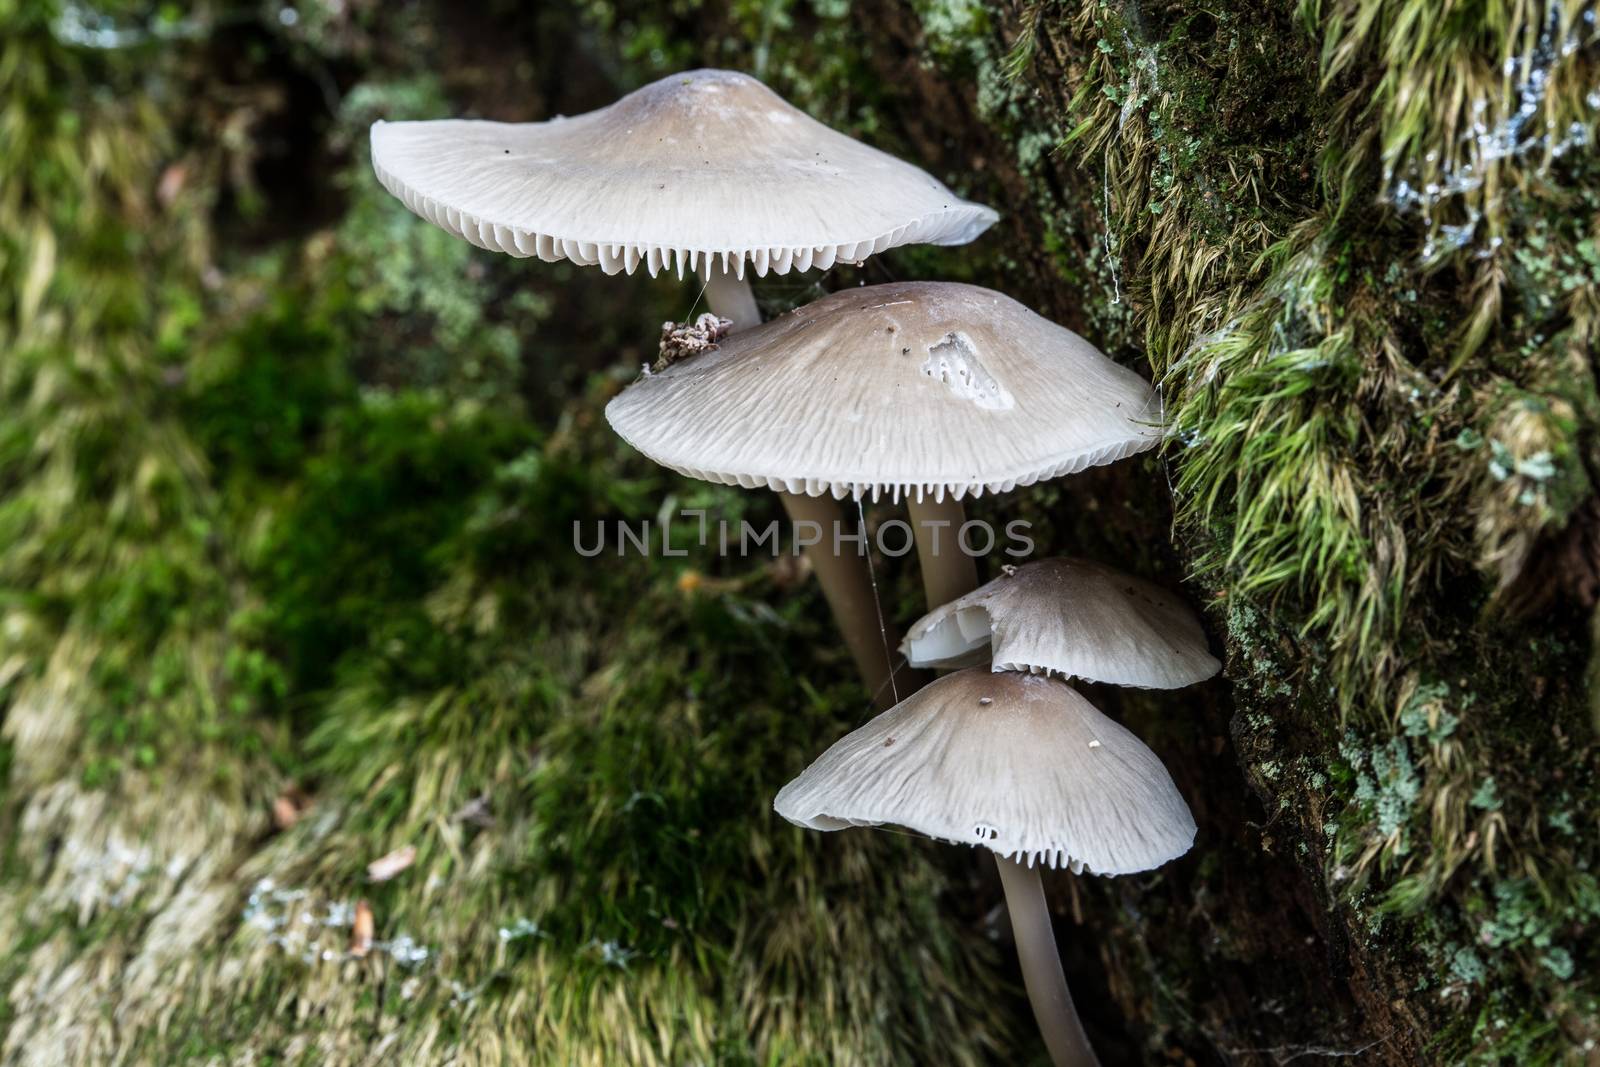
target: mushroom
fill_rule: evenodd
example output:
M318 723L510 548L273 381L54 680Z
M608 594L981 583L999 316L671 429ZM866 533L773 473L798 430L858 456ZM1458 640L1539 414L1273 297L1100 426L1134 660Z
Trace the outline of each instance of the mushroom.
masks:
M1134 734L1101 713L1065 682L1047 676L968 669L942 677L835 743L776 795L775 811L797 825L822 831L892 823L943 840L985 847L996 853L1028 993L1053 1060L1057 1064L1097 1064L1067 990L1039 875L1041 865L1114 876L1153 869L1189 851L1197 829L1191 814L1161 762Z
M630 273L642 265L652 276L664 269L699 272L706 280L706 299L713 313L741 330L761 320L746 275L747 261L757 275L831 267L908 243L963 244L976 238L999 218L991 208L961 199L925 171L827 128L745 73L698 69L660 79L599 110L575 117L523 124L458 120L375 123L370 131L374 170L384 186L417 214L485 249ZM889 649L898 641L867 620L874 604L868 558L810 550L810 560L870 689L889 693ZM833 531L843 524L835 501L784 496L790 519Z
M931 612L913 624L901 648L913 667L949 668L991 661L993 670L1048 673L1091 681L1146 688L1179 688L1205 680L1220 670L1220 662L1210 653L1200 621L1183 601L1156 585L1101 564L1082 559L1052 558L1028 563Z
M779 490L793 511L807 500L889 497L907 500L930 608L946 603L977 586L975 562L957 542L964 523L963 497L1024 486L1146 450L1159 441L1160 402L1146 381L1110 360L1080 337L992 290L957 283L909 282L843 290L724 341L718 349L681 361L628 387L607 406L607 418L622 437L657 462L702 480ZM856 627L878 642L877 624Z
M711 311L744 329L761 321L745 275L747 260L757 275L830 267L907 243L960 244L973 240L999 218L992 208L962 200L928 173L820 124L749 75L724 70L696 70L664 77L595 112L536 123L449 120L373 123L371 135L373 166L383 185L417 214L481 247L518 256L599 266L606 272L698 271L706 277Z

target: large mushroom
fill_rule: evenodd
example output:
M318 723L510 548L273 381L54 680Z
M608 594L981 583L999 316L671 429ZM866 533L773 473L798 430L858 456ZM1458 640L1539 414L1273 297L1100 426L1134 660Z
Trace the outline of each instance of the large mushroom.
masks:
M1065 682L1045 676L974 668L944 676L835 743L776 795L775 811L797 825L821 831L886 824L904 827L943 840L986 847L996 854L1027 989L1053 1061L1060 1066L1097 1064L1068 992L1038 873L1039 866L1065 866L1107 876L1151 870L1189 851L1197 827L1161 761L1134 734L1102 714Z
M747 262L757 275L830 267L908 243L961 244L973 240L998 218L993 209L963 200L926 172L820 124L749 75L725 70L695 70L662 78L595 112L535 123L447 120L375 123L371 130L373 168L386 188L421 216L487 250L602 267L608 274L638 269L700 272L708 281L707 298L714 312L743 329L760 321L746 276Z
M975 590L933 610L912 625L901 648L912 667L950 668L990 662L994 671L1026 671L1141 688L1181 688L1207 679L1221 668L1210 651L1200 621L1186 603L1157 585L1085 559L1053 558L1024 563Z
M700 272L712 312L740 330L761 322L747 276L831 267L908 243L961 244L973 240L998 219L993 209L964 200L923 170L829 129L745 73L698 70L667 76L593 113L526 124L457 120L375 123L370 131L373 166L382 184L417 214L480 247L517 256L600 266L605 272ZM893 637L862 621L874 604L868 559L813 547L807 553L870 689L885 695ZM843 527L843 515L834 500L786 494L783 499L791 518L830 531Z
M910 514L930 609L968 592L977 584L975 563L958 542L965 519L962 499L1064 475L1148 449L1159 440L1160 403L1147 381L1105 357L1085 340L995 291L957 283L907 282L852 289L832 294L634 383L609 403L606 415L620 435L655 461L696 478L781 492L792 513L829 498L905 499ZM843 627L864 643L881 642L877 621L869 615Z

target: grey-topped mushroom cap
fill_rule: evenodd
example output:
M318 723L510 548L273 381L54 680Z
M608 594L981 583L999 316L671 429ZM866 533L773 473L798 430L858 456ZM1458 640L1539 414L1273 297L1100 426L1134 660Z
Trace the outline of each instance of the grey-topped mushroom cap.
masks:
M995 291L957 283L907 282L844 290L732 337L713 350L638 380L609 403L606 416L621 436L656 462L702 480L811 495L957 498L1011 489L1121 458L1154 446L1159 440L1160 403L1148 382L1104 356L1084 339Z
M900 648L914 667L948 668L992 661L992 670L1042 672L1119 685L1149 688L1180 688L1209 678L1220 669L1220 662L1210 653L1201 623L1186 603L1160 587L1093 561L1056 558L1030 562L931 612L913 624Z
M948 841L978 845L1023 862L1085 869L1098 874L1126 874L1152 869L1189 851L1196 831L1193 817L1158 757L1133 734L1098 711L1065 682L1044 676L970 669L943 677L838 741L777 795L774 810L793 823L820 831L891 823Z
M928 173L822 125L746 74L717 70L696 70L663 78L602 109L578 116L524 124L461 120L375 123L371 131L373 164L381 183L417 214L487 250L601 266L606 272L704 269L716 264L742 278L747 259L759 274L828 267L908 243L959 244L973 240L998 218L993 209L961 199Z

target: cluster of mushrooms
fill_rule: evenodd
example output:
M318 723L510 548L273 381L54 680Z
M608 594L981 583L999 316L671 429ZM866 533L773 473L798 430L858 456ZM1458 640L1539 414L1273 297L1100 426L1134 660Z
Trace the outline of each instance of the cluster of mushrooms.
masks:
M1066 985L1038 871L1045 866L1110 875L1150 870L1188 851L1196 830L1190 811L1160 761L1136 736L1094 708L1070 679L1161 689L1192 685L1219 670L1196 616L1169 592L1096 563L1058 557L1009 567L983 587L960 538L966 496L1004 492L1138 453L1160 440L1160 403L1150 384L1079 337L997 292L961 283L905 282L843 290L763 323L746 275L825 269L907 243L964 244L996 222L994 210L963 200L925 172L825 127L746 74L704 69L667 77L591 114L523 125L479 121L377 122L371 132L374 168L383 184L417 214L485 249L628 272L699 274L712 315L696 343L693 329L670 329L678 357L650 369L609 403L606 416L623 439L657 462L693 478L777 492L792 520L848 529L839 502L888 499L908 509L929 609L901 644L879 617L866 538L825 538L807 551L843 638L881 715L839 740L775 797L779 815L819 831L890 823L946 841L980 845L995 853L1029 996L1054 1063L1096 1064ZM921 668L945 672L920 690Z

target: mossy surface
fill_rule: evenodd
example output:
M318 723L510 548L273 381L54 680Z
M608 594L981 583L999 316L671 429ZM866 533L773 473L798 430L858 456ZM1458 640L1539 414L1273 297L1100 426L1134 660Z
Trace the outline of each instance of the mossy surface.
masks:
M1597 990L1580 963L1594 954L1595 750L1587 682L1592 576L1595 278L1586 258L1595 234L1596 31L1594 10L1583 5L1357 3L1286 5L1096 5L1029 8L1019 40L1050 115L1066 116L1067 189L1105 228L1059 238L1099 280L1087 317L1148 359L1172 414L1171 489L1184 562L1214 595L1230 646L1238 755L1274 826L1262 843L1302 855L1331 911L1330 949L1344 957L1376 1061L1557 1063L1591 1055Z
M1354 0L1252 3L803 3L206 7L0 3L0 671L0 1063L1011 1063L1042 1056L994 920L995 885L973 855L887 834L802 835L770 815L775 788L867 710L814 589L785 561L618 557L579 567L572 521L654 520L680 506L765 521L770 500L667 476L615 442L600 412L693 289L486 255L420 222L376 187L363 155L369 121L451 113L517 119L580 111L689 64L749 69L822 119L916 160L1007 216L972 249L905 249L829 275L759 283L769 310L861 281L946 276L1004 287L1158 380L1175 429L1165 453L973 507L983 518L1029 518L1042 551L1078 551L1190 586L1228 652L1227 680L1175 695L1093 691L1166 759L1203 829L1194 855L1146 878L1052 884L1069 971L1106 1062L1572 1063L1595 1054L1599 810L1589 660L1596 588L1594 348L1600 303L1595 16L1585 5ZM883 560L886 610L916 614L915 574ZM393 881L368 881L367 863L405 847L416 857ZM370 951L349 952L359 909L375 918ZM310 806L286 829L273 806L305 796Z

